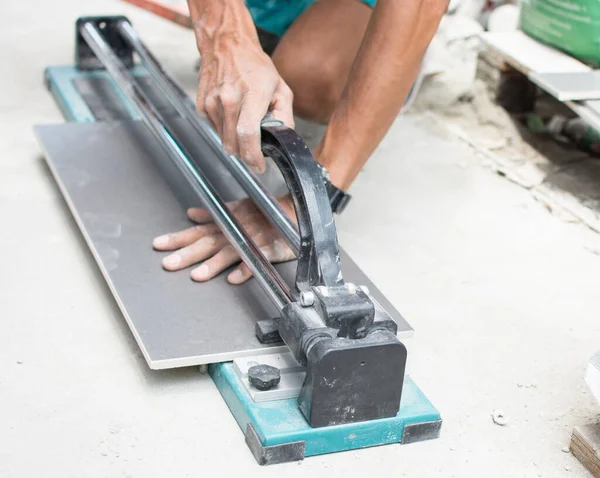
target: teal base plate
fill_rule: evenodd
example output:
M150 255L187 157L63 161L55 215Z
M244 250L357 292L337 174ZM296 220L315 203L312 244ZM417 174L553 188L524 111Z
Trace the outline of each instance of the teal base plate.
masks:
M305 419L298 407L296 399L285 399L258 403L254 402L235 373L231 362L209 365L209 373L242 430L246 433L246 440L259 464L271 464L302 459L309 456L395 443L404 444L438 437L441 426L441 418L439 413L419 388L409 377L405 377L401 406L398 414L391 418L320 428L312 428Z

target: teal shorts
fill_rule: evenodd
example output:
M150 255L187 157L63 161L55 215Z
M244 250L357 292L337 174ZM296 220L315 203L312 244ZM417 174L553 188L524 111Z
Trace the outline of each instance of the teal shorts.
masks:
M281 37L295 20L312 4L319 0L246 0L246 5L250 12L256 26L270 33ZM376 0L356 0L373 7L374 7Z

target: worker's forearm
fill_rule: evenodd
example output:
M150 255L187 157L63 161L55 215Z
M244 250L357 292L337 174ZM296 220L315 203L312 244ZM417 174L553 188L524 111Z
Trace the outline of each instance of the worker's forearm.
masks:
M243 0L188 0L189 7L193 26L199 51L203 55L215 52L229 47L230 43L252 42L259 46L257 32L250 14Z
M348 188L360 171L362 167L388 130L400 110L418 73L421 62L427 48L447 7L448 0L378 0L371 17L366 34L351 71L349 79L341 99L332 116L324 139L318 152L319 161L328 169L333 183L344 190Z

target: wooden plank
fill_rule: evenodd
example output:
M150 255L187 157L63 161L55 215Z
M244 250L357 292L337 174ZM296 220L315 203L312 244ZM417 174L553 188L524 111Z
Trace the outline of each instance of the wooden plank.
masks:
M595 478L600 478L600 423L580 426L574 428L570 445L570 449L572 453L588 470Z

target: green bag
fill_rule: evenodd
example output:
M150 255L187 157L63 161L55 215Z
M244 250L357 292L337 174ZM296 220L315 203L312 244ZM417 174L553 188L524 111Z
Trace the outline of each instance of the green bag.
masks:
M600 66L600 0L522 0L522 6L520 22L521 29L529 35L541 41L594 66Z

